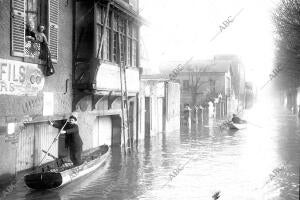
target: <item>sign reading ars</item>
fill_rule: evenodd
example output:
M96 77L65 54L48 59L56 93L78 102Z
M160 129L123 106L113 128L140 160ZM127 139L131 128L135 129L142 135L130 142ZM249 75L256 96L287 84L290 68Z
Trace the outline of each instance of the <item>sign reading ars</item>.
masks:
M22 62L3 59L0 59L0 94L13 95L29 95L33 96L43 89L44 84L45 80L42 72L39 68L37 64L26 63Z

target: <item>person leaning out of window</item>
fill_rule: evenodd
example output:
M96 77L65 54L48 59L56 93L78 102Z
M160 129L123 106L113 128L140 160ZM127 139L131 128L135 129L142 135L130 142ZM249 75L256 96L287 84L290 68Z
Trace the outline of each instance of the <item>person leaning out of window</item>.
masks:
M37 31L36 35L35 33L36 41L40 43L40 53L39 58L42 60L46 60L48 56L48 43L46 35L44 33L45 27L43 25L39 25Z
M26 24L25 37L26 42L31 41L35 41L36 39L34 28L34 25L33 24L29 22L29 23Z
M36 32L35 30L34 32L34 25L30 22L26 24L25 37L26 42L31 42L31 44L38 43L40 44L40 50L39 59L43 60L47 60L48 54L48 43L46 35L44 34L45 28L43 25L39 25Z

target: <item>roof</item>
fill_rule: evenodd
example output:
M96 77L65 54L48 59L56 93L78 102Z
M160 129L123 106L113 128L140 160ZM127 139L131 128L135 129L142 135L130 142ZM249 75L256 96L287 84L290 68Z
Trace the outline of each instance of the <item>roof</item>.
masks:
M187 68L183 71L188 71L205 72L216 72L225 73L229 71L230 71L231 65L231 61L217 61L214 63L210 64L196 63L192 63L186 67Z
M206 72L210 73L212 72L225 73L231 70L231 68L232 60L228 59L215 59L210 60L200 60L180 61L170 61L165 63L160 66L161 70L162 73L169 74L173 72L171 71L175 69L180 65L185 65L184 70L183 68L182 72L193 72L191 71L198 72Z
M170 80L168 75L166 74L150 74L148 75L141 75L141 79L144 80L154 80L165 81Z
M228 60L235 61L239 61L240 59L241 58L237 55L233 54L218 54L216 55L215 55L213 59L216 60L226 60L230 61Z

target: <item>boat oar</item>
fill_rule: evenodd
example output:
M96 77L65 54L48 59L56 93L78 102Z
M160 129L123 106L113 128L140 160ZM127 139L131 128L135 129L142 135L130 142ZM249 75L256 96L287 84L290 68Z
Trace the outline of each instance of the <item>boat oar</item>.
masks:
M39 167L42 163L42 162L45 158L50 150L52 146L58 139L59 135L60 135L62 130L63 130L66 125L68 121L67 119L65 123L56 136L53 140L44 156L41 160L38 166Z

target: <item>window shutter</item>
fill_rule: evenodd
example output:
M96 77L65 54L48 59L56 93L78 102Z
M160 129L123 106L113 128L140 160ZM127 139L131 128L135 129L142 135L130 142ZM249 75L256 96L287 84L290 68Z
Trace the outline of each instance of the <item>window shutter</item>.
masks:
M48 18L49 25L48 29L49 31L49 48L51 53L51 57L53 62L57 63L58 59L58 27L59 9L59 0L50 0L48 1L49 3L48 7L49 13L48 15L49 19Z
M18 56L23 57L24 55L25 34L25 1L23 0L12 0L11 22L11 54L14 56Z

